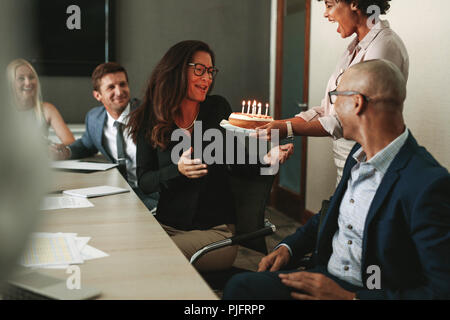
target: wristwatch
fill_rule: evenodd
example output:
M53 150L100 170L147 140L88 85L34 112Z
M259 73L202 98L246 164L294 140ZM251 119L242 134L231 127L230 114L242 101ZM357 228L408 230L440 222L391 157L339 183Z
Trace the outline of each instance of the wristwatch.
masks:
M294 137L291 121L286 121L287 129L287 139L293 139Z

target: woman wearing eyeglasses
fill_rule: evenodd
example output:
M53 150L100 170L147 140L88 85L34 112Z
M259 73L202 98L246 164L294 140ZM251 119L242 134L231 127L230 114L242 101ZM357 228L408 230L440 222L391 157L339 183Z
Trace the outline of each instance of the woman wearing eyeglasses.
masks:
M215 55L207 44L199 41L183 41L169 49L152 73L142 105L131 116L129 126L131 135L137 144L137 173L139 186L146 193L161 192L156 217L166 231L188 259L197 251L207 244L224 239L233 235L235 221L233 199L229 185L226 165L206 165L190 156L196 152L192 148L185 151L178 163L173 163L171 154L178 141L172 142L171 135L175 130L189 136L194 137L194 133L202 135L209 128L221 129L219 125L222 120L228 118L232 111L230 105L223 97L209 95L214 83L214 78L218 71L215 67ZM200 270L216 270L229 268L234 261L237 253L237 247L228 247L208 254L198 260L195 267ZM201 122L202 129L194 125L196 121Z
M385 14L390 7L389 0L324 0L325 6L325 11L324 15L330 22L338 24L337 31L342 38L348 38L356 34L354 39L345 51L329 80L324 97L320 106L314 107L307 111L301 113L290 119L276 121L258 129L258 136L270 139L270 129L279 129L281 138L294 135L303 136L330 136L334 137L333 146L334 161L337 168L337 183L341 178L344 165L348 155L354 145L354 142L343 139L342 128L338 120L332 104L328 96L328 92L335 90L343 73L351 66L363 61L375 59L385 59L394 63L399 67L406 79L408 78L409 60L407 51L401 39L389 26L388 21L382 21L378 19L379 14Z

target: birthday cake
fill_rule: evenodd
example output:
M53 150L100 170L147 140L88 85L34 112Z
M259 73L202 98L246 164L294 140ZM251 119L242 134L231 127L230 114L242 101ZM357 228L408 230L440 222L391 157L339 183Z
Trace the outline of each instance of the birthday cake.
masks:
M255 128L263 126L273 121L273 119L271 116L267 116L258 114L236 113L232 113L229 117L228 121L232 125L236 126L237 127L248 129L255 129Z
M242 128L249 129L254 129L265 125L270 123L270 122L274 121L272 117L268 115L269 113L269 105L267 102L264 116L263 111L262 103L258 103L255 99L253 102L248 101L248 105L245 100L242 103L242 113L235 112L230 115L228 121L231 125ZM247 111L246 109L247 104Z

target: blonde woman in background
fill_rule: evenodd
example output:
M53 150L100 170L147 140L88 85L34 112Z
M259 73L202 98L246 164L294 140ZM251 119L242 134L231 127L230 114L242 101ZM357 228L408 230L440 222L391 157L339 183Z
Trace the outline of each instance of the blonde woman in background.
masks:
M49 102L43 102L42 97L40 83L37 73L31 64L27 61L23 59L16 59L9 64L7 68L7 74L13 101L16 105L19 111L23 112L31 119L38 122L42 129L45 137L47 137L49 127L52 127L58 137L63 145L69 145L75 141L74 136L67 126L57 108Z

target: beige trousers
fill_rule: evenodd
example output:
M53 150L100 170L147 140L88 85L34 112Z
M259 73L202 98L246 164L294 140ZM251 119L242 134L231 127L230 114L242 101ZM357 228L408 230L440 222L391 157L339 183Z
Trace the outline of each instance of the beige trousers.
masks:
M161 225L189 261L193 254L208 244L228 238L233 236L235 229L234 225L220 225L207 230L201 230L183 231L161 224ZM216 271L228 269L232 266L237 255L238 246L230 246L210 252L199 259L194 266L198 271Z

